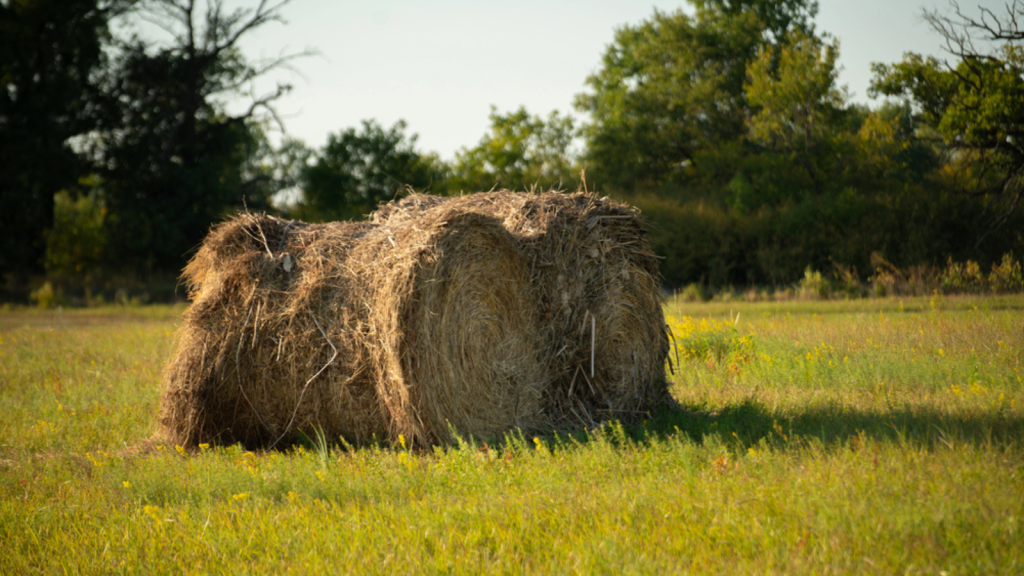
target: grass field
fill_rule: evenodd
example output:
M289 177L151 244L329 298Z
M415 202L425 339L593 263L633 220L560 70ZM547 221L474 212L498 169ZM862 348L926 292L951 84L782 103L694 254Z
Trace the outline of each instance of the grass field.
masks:
M197 454L143 441L154 433L160 370L172 347L178 308L124 308L55 312L0 312L0 573L501 573L1024 574L1024 296L816 302L666 304L674 339L672 393L682 406L629 429L613 424L598 430L533 438L514 434L499 442L472 442L424 453L374 446L346 450L314 434L307 446L265 453L247 452L238 447L203 447Z

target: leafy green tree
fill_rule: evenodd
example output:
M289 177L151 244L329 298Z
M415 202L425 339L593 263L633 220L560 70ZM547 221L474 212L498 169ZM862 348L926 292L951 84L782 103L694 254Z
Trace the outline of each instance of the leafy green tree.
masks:
M795 31L805 36L813 35L815 27L813 21L818 11L818 2L814 0L696 0L694 4L701 7L718 9L724 14L733 16L748 12L754 13L762 24L767 41L777 45L783 44L790 33Z
M330 134L323 149L302 160L305 165L299 168L301 198L289 211L299 218L316 221L355 219L375 209L379 203L392 200L410 188L420 191L426 190L438 194L445 194L445 167L435 155L421 155L415 150L416 134L408 138L404 133L406 125L402 120L386 130L373 120L364 120L361 131L351 128L336 134Z
M744 155L745 118L750 110L744 91L748 67L763 47L783 44L791 30L809 30L817 3L794 0L788 2L697 0L692 17L681 10L670 14L656 11L652 18L635 26L620 27L602 59L601 69L586 80L591 91L577 96L576 107L590 116L591 122L583 127L588 171L602 187L625 190L692 183L695 177L727 183L735 172L735 157Z
M954 3L955 15L947 17L935 12L926 12L926 19L943 38L955 61L951 63L911 53L896 64L873 64L872 93L901 98L912 104L920 123L930 128L950 153L951 182L960 190L983 200L987 207L985 219L979 223L978 242L997 230L1013 216L1024 194L1024 36L1019 24L1024 8L1022 2L1014 1L1002 15L981 7L981 17L969 17Z
M792 160L792 164L805 172L814 190L819 193L823 191L826 167L822 165L831 156L830 152L840 124L838 120L846 106L846 93L836 85L838 74L836 63L838 56L838 42L827 44L818 38L797 33L788 43L775 50L769 47L762 47L748 68L749 80L745 87L745 95L753 111L746 121L751 141ZM777 59L772 56L777 52Z
M270 146L265 140L258 153L251 161L249 169L254 176L251 178L252 186L260 188L256 192L261 198L265 198L267 203L282 211L287 212L294 209L300 196L303 176L314 155L314 151L308 147L299 139L285 136L277 147Z
M880 187L912 183L922 183L929 179L934 180L934 176L943 166L943 148L936 145L938 140L933 129L916 118L909 103L892 100L887 100L873 110L865 110L864 118L858 131L860 157L857 161L862 165L876 167L875 174L878 179L874 187Z
M545 118L529 114L524 107L502 115L493 105L489 116L491 129L474 148L460 150L456 155L449 184L452 190L471 192L499 188L518 190L562 188L571 187L579 178L571 148L575 134L573 117L553 111Z
M54 226L46 235L47 246L45 264L48 277L62 287L83 287L87 301L91 296L91 291L97 283L110 262L108 255L109 243L108 232L104 224L108 211L103 205L98 182L88 180L85 185L90 185L91 193L74 196L66 191L58 192L54 197Z
M653 17L637 26L617 29L614 41L603 56L601 69L586 80L591 92L577 96L576 107L591 116L591 122L583 127L589 172L602 188L610 187L627 190L637 187L655 187L664 182L681 183L687 179L702 152L719 144L735 140L742 135L746 105L743 100L742 87L747 64L760 42L761 24L752 12L728 17L719 11L708 7L698 7L696 15L690 16L681 11L669 14L656 11Z
M105 61L103 46L109 37L108 22L128 4L119 0L1 0L0 5L0 275L11 274L18 276L41 270L45 241L44 231L53 228L54 194L61 190L76 188L84 163L69 143L70 138L92 130L91 97L95 92L94 76Z

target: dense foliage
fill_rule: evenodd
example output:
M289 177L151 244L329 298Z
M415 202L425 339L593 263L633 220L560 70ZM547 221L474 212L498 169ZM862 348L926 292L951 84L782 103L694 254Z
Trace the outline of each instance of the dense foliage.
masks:
M978 82L965 72L939 73L933 60L926 74L913 66L921 58L910 54L906 63L875 68L878 93L907 98L886 101L874 109L850 103L838 79L839 42L813 30L814 3L696 2L694 12L656 13L650 20L620 29L576 105L593 120L582 128L588 177L601 189L625 198L642 208L654 224L654 238L666 260L662 270L669 285L790 284L808 267L833 273L853 269L864 280L875 272L872 256L904 266L970 258L989 263L1024 246L1024 221L1016 207L1021 191L1016 149L1000 143L1017 123L1009 103L1024 86L1024 79L1012 67L1020 38L1004 33L1003 60L963 57L962 68L980 71L999 67L998 81ZM1024 7L1014 4L1010 15L1024 13ZM985 97L973 93L983 86Z
M74 188L83 169L81 157L75 153L68 139L91 130L95 123L91 107L97 94L94 77L106 63L102 47L109 39L108 20L122 9L124 2L96 0L22 0L0 2L0 231L0 275L18 273L9 280L17 284L23 283L24 272L39 270L45 250L44 231L53 227L55 193L62 189Z
M571 149L574 133L574 119L554 111L545 119L528 113L525 107L503 115L493 107L490 115L491 129L474 148L459 151L452 166L450 184L451 190L470 192L505 188L513 190L546 189L563 189L575 184L579 176L574 167Z
M221 3L177 0L0 0L0 265L5 298L22 299L44 279L86 296L173 278L211 223L238 209L265 210L312 221L360 218L377 204L413 190L444 194L503 188L518 190L588 187L633 203L649 218L667 286L787 285L799 280L807 268L868 280L882 261L897 267L970 260L989 266L1007 253L1024 254L1022 203L1024 166L1024 32L1017 28L1024 6L1019 0L999 12L925 14L954 58L950 63L909 53L900 63L874 65L873 93L889 98L872 107L851 103L838 78L839 41L816 29L814 0L690 0L690 7L619 28L575 103L585 122L567 114L491 109L489 132L449 162L419 150L403 121L387 128L372 120L333 132L320 150L288 137L273 145L267 131L282 126L273 105L289 91L287 84L259 94L252 83L303 53L266 61L250 59L238 49L239 38L279 19L287 0L229 12ZM154 39L136 34L140 22L155 23L166 36Z
M327 143L321 151L308 153L298 169L298 184L303 194L289 210L297 217L311 221L337 220L358 218L374 209L379 203L390 201L408 189L445 194L445 169L435 156L419 154L414 148L416 136L405 136L405 123L400 121L387 130L374 121L366 120L360 132L352 128L336 134L329 134Z

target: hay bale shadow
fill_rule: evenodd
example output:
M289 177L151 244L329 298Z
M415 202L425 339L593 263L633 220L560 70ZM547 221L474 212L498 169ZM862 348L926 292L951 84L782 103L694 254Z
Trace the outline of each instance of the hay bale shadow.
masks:
M627 426L627 432L635 441L651 435L664 439L682 435L695 442L702 443L715 436L722 444L735 444L744 449L766 442L778 447L816 445L826 449L866 442L898 443L933 448L958 444L980 446L1017 444L1024 435L1024 419L995 412L972 414L955 414L928 408L907 406L876 410L865 410L835 405L810 406L799 410L776 411L755 400L749 399L712 410L702 406L686 406L666 407L656 412L646 426Z

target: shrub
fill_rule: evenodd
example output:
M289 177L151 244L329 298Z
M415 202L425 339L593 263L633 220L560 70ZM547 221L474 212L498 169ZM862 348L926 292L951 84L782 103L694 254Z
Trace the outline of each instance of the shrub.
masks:
M1024 291L1024 273L1022 273L1022 267L1020 262L1016 261L1011 253L1006 253L999 264L993 264L988 279L988 283L991 290L996 293L1007 293Z
M987 290L987 278L982 273L978 263L968 259L964 264L956 262L950 257L941 277L940 283L942 291L947 294L954 293L981 293Z
M736 327L736 321L719 320L704 318L697 320L688 316L677 319L670 316L666 319L674 344L676 353L674 356L681 360L690 359L699 361L710 360L721 361L725 358L736 360L747 360L753 356L755 345L752 335L741 336Z
M860 282L860 278L855 267L851 266L843 266L836 264L835 280L832 287L833 293L840 294L847 298L858 298L865 295L864 289Z
M801 299L827 299L829 295L830 291L828 283L823 277L821 273L813 270L809 265L805 270L803 279L799 282L798 291Z
M695 283L690 283L681 290L677 292L677 298L684 302L702 302L708 300L705 290L699 285Z
M55 288L51 281L46 281L38 288L30 293L30 300L36 303L39 308L47 309L56 307L64 304L64 297L63 293L59 288Z

